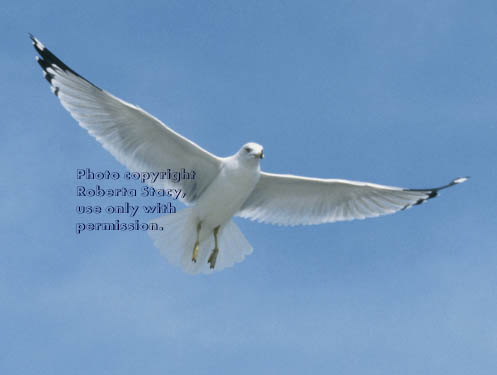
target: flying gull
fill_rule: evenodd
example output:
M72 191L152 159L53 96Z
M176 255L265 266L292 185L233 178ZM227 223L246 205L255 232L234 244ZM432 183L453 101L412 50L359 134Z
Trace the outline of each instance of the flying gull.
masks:
M148 231L154 243L173 264L180 266L188 273L209 273L215 270L221 270L243 260L253 249L231 218L237 216L260 222L286 226L318 224L372 217L389 214L415 206L437 196L438 191L466 181L467 177L460 177L441 187L426 189L410 189L339 179L323 179L261 172L260 162L264 155L262 146L252 142L245 144L233 156L217 157L174 131L159 120L140 108L124 101L101 89L75 72L48 50L40 41L30 34L34 47L40 56L36 57L54 93L76 121L94 137L120 162L133 172L153 172L167 169L178 170L183 168L196 171L195 179L176 182L169 180L161 180L150 184L157 188L181 188L185 195L180 198L188 207L177 213L167 215L153 221L163 227L164 231Z

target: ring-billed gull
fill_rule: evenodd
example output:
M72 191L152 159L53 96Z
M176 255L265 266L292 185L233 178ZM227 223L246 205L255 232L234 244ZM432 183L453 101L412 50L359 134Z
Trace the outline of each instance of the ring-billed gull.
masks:
M267 173L260 171L260 161L264 155L262 146L252 142L245 144L234 155L227 157L217 157L174 131L145 111L118 98L96 86L71 69L48 50L38 39L30 35L34 46L40 56L36 57L54 93L76 121L101 143L114 157L133 172L153 172L167 169L178 170L183 168L195 171L195 179L175 182L166 179L148 183L157 188L181 188L184 194L180 197L188 207L177 213L164 216L155 220L165 230L149 232L155 244L170 261L191 273L208 273L231 266L252 252L252 248L232 220L233 216L279 225L309 225L364 218L393 213L423 203L437 195L438 191L466 181L467 177L460 177L441 187L426 189L410 189L337 179L323 179Z

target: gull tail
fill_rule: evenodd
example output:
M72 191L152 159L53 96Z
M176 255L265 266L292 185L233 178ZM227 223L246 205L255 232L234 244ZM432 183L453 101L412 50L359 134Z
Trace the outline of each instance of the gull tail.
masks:
M190 208L186 208L176 213L172 213L150 221L156 223L164 229L161 231L153 231L149 230L148 233L153 240L155 245L171 264L181 267L187 273L193 274L202 273L207 274L224 269L244 260L245 256L249 255L254 250L236 225L232 220L221 226L218 233L218 242L219 252L214 270L210 269L208 259L214 247L214 239L212 233L208 234L205 238L200 240L197 262L192 262L192 253L196 237L197 219L192 213Z

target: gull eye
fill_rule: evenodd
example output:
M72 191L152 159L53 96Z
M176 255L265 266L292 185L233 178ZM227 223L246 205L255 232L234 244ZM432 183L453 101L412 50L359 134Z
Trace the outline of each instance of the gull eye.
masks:
M245 147L244 150L248 153L252 152L251 151L251 148L249 147Z

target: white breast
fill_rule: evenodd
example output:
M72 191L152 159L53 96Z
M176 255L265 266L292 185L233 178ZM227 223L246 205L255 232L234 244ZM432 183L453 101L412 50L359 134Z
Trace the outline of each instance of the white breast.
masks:
M197 203L193 208L193 212L202 223L202 232L206 231L209 232L214 228L227 222L238 211L255 187L260 177L260 169L258 163L249 165L242 163L235 157L225 158L223 166L218 176L206 190L199 199Z

